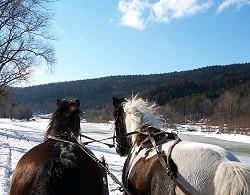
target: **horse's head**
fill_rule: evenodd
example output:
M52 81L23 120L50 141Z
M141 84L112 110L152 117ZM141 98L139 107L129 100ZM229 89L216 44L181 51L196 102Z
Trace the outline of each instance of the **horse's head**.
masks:
M140 133L133 133L136 132L141 132L148 131L153 128L148 127L154 127L154 129L160 129L162 124L162 118L156 112L156 104L149 105L147 101L145 101L141 98L136 95L129 99L121 99L113 98L114 113L115 121L115 128L118 138L116 139L117 145L117 153L122 156L127 155L133 145L138 146L142 143L140 142L145 139L144 135ZM118 136L126 133L130 133L134 134L130 136L124 136L120 137Z
M126 113L124 112L123 105L126 100L124 99L120 99L113 97L113 115L115 119L115 132L117 136L116 140L115 138L116 144L116 151L120 156L124 156L128 155L132 147L131 138L123 135L127 133L127 132L125 120L126 116Z
M80 100L78 99L65 99L61 100L57 100L57 108L53 114L51 118L50 123L48 127L48 129L45 135L45 139L46 139L48 135L55 136L67 136L71 134L72 133L76 136L78 136L80 131L80 119L79 114L81 113L80 108Z

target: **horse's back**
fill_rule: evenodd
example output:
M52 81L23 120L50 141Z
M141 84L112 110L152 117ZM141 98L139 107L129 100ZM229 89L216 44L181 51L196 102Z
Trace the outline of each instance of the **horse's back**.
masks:
M182 141L175 145L171 153L172 164L176 169L174 174L176 174L177 180L193 194L214 194L214 181L216 173L218 168L221 163L229 162L233 162L236 164L240 164L238 159L232 154L220 147L214 145ZM147 179L151 180L151 187L153 183L163 184L157 189L160 190L164 189L164 185L168 184L168 190L174 186L169 180L169 176L167 175L167 171L163 169L162 165L159 162L156 152L153 148L147 149L146 148L139 151L135 151L136 155L137 156L130 158L134 160L131 161L129 167L133 167L128 174L130 180L137 180L136 177L138 177L138 170L143 170L143 166L145 169L144 173L145 177L139 180ZM166 156L170 147L175 141L169 141L158 147L158 150L162 152L166 161ZM175 194L182 194L182 192L177 188ZM149 169L153 169L153 173L150 173ZM169 194L169 190L168 193L165 189L165 194ZM250 167L248 167L248 172L250 169ZM158 180L160 182L153 182ZM156 190L157 188L153 189Z
M233 178L228 178L223 180L220 184L222 186L219 186L214 176L220 172L219 168L221 165L224 166L228 163L232 163L236 166L241 164L239 160L231 153L224 149L218 146L210 144L199 143L189 142L182 141L174 147L171 156L178 168L177 178L185 187L189 189L192 194L205 194L210 195L216 194L216 190L220 189L221 191L223 185L228 186L227 182ZM167 151L167 149L171 143L167 144L169 145L164 146L164 150ZM229 167L233 169L233 165ZM248 172L250 169L250 167L248 167ZM230 169L226 170L230 172Z
M55 149L53 144L49 143L43 143L36 146L23 155L19 161L12 175L12 178L10 191L10 195L22 195L30 191L31 188L34 180L37 175L38 170L42 165L43 167L43 162L45 162L50 158L54 156L58 156L59 155L59 151Z
M218 167L222 162L229 161L239 162L239 160L232 154L226 150L218 146L213 145L209 144L189 142L182 141L174 147L171 157L176 164L178 165L178 169L177 178L180 182L194 194L214 194L214 177Z
M101 172L96 162L95 162L77 145L69 143L49 141L41 144L33 148L22 157L18 163L12 177L12 183L10 193L10 195L35 195L61 195L72 194L76 195L85 194L103 194L103 184ZM88 151L87 147L85 151Z

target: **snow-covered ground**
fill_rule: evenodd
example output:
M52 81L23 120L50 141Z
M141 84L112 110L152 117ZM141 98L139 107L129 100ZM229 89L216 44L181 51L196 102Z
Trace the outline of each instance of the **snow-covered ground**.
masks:
M178 132L180 132L184 134L190 134L204 136L209 137L213 137L219 139L230 141L237 142L247 143L250 144L250 136L245 135L233 134L224 134L218 133L217 129L215 127L215 132L202 132L204 128L203 126L195 125L176 125ZM193 130L191 131L187 131L191 129Z
M10 181L11 175L16 165L19 160L28 150L42 142L45 131L48 125L49 121L45 119L38 119L34 121L22 121L6 119L0 119L0 195L8 195L9 193ZM122 168L125 160L125 158L119 157L114 148L110 148L102 144L95 143L93 144L87 145L94 153L98 158L104 156L109 166L109 170L121 181ZM81 128L83 133L93 138L99 139L113 136L112 125L110 124L95 124L81 123ZM113 182L111 178L107 178L109 179L109 191L116 189L119 186ZM110 192L110 194L118 194L119 190L114 192ZM112 139L106 142L112 143Z
M42 142L45 132L49 122L47 119L37 119L33 121L22 121L6 119L0 119L0 195L7 195L9 191L11 175L18 161L28 150ZM94 144L87 145L94 153L98 158L104 156L109 166L109 170L121 181L122 169L125 159L120 157L115 151L115 149L102 144L96 143L92 143ZM88 136L96 139L100 139L110 137L113 135L113 124L99 124L81 123L81 128L82 132ZM248 136L236 135L226 135L211 133L207 134L202 133L198 131L191 133L207 136L213 136L217 138L229 140L239 142L250 143L250 140ZM119 187L110 177L109 180L109 186L110 194L119 194L119 191L111 191ZM185 133L186 126L179 126L177 129L183 133ZM111 139L105 142L112 143Z

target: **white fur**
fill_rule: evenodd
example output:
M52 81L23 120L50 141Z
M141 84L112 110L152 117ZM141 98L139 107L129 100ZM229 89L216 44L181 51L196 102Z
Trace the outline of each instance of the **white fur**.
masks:
M127 100L123 105L124 110L126 114L126 119L125 119L127 130L127 132L139 131L141 126L144 125L150 125L159 128L163 125L162 120L163 120L160 116L156 115L156 103L151 106L149 106L147 102L142 99L137 97L137 94L136 96L131 98L132 99L125 99ZM134 142L136 134L132 136L132 141Z
M220 195L225 195L223 194L232 195L240 194L249 195L250 193L250 170L249 166L240 163L229 161L225 161L218 165L214 180L215 192L215 194Z
M246 165L239 163L238 159L230 153L222 148L214 145L182 141L175 146L172 152L171 157L178 167L178 171L177 178L183 185L189 189L192 194L204 194L208 195L219 194L238 194L234 192L229 193L231 189L231 185L233 189L238 190L237 184L240 189L244 189L243 194L247 195L250 188L249 183L250 171L250 167ZM147 150L152 150L150 149L144 149L140 151L138 155L135 155L140 147L134 147L132 153L131 159L129 163L129 167L133 167L141 158L149 159L156 155L156 151L154 150L150 151L146 157L145 155ZM175 141L170 141L162 145L162 150L167 152L169 148L173 143ZM183 193L177 189L177 194L181 194ZM233 181L235 183L232 185ZM232 173L229 171L232 170ZM227 185L230 184L230 187ZM226 175L226 179L224 178Z
M193 194L197 195L201 194L212 195L216 194L217 195L250 195L250 166L242 164L234 155L222 148L214 145L181 141L173 149L171 157L177 166L178 168L177 179ZM141 125L146 124L160 128L162 124L160 117L155 114L155 105L150 107L147 103L140 98L135 97L124 104L124 110L126 113L126 123L127 131L130 132L140 129ZM133 167L140 158L144 158L149 159L156 155L156 151L153 149L142 149L138 154L139 146L134 146L129 163L129 167ZM162 145L162 151L167 152L169 148L174 142L170 141ZM175 194L183 194L178 188ZM146 157L145 155L147 150L151 150ZM132 141L136 138L134 137Z

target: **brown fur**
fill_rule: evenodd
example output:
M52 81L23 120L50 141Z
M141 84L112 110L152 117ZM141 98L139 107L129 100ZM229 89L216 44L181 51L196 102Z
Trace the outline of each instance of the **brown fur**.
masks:
M47 132L45 136L46 141L36 146L27 152L19 161L13 173L11 184L10 195L70 195L99 194L104 194L103 178L100 167L98 165L86 152L82 150L76 141L77 137L71 135L71 131L75 134L79 134L80 126L79 113L80 109L79 108L80 104L79 100L71 100L58 101L58 108L53 115ZM49 138L48 135L52 135L70 142L57 141ZM91 151L84 146L83 147L89 154L94 155Z
M150 159L142 158L133 166L129 178L127 178L128 188L132 194L160 194L162 195L167 194L165 195L175 194L175 187L176 187L174 183L171 179L170 177L166 177L166 171L161 165L157 156L155 156ZM176 166L173 163L172 166Z

